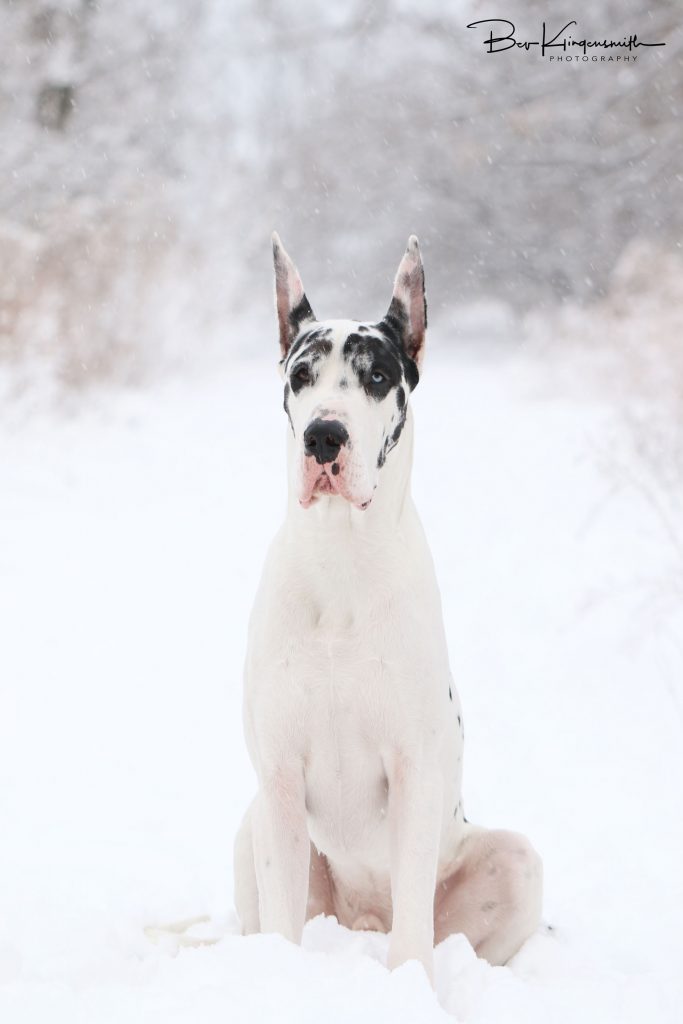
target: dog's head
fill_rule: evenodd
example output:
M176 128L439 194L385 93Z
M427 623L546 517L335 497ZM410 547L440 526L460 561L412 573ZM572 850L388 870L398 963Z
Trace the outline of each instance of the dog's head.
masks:
M424 348L426 321L423 265L416 236L411 237L397 273L389 310L379 322L340 320L317 321L304 291L301 278L275 233L273 243L281 357L280 366L285 383L284 404L295 440L298 499L306 509L321 495L340 496L361 510L370 506L384 464L399 441L406 419L409 394L417 385Z

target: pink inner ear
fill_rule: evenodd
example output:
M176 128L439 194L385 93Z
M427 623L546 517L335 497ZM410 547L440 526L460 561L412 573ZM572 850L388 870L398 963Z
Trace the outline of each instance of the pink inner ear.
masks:
M284 250L280 248L275 254L276 293L278 313L288 315L299 303L303 297L304 293L303 285L298 271Z
M426 327L426 308L424 288L424 272L417 240L412 235L408 247L397 272L394 288L394 297L400 301L405 310L408 320L408 329L405 347L408 355L420 365L424 347L424 339Z
M298 271L280 241L278 235L273 233L273 249L275 273L276 303L279 327L281 355L285 357L290 346L295 332L291 316L292 312L302 303L305 298L304 288Z

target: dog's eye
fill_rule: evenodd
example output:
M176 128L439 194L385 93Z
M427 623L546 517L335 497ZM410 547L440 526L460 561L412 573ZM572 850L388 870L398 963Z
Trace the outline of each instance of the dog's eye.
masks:
M377 385L382 384L386 379L385 375L379 370L373 370L371 377L371 382Z
M296 369L292 375L294 379L303 384L309 383L311 379L309 368L305 365L302 365Z

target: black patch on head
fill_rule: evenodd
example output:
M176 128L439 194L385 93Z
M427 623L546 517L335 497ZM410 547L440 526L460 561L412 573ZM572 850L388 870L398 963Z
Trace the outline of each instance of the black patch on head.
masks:
M396 426L395 427L391 436L392 447L397 443L401 433L406 420L407 415L404 408L402 413Z
M376 329L392 342L400 353L403 361L405 378L411 390L415 389L419 380L419 373L416 363L407 355L405 344L409 328L409 322L407 313L403 304L399 299L393 297L386 315L376 326Z
M342 352L344 360L348 361L368 396L382 402L393 388L397 388L402 382L404 376L403 361L400 353L390 340L385 337L370 336L352 332L345 340ZM377 382L373 381L373 374L381 376L381 381Z
M297 354L302 352L303 348L309 343L324 339L328 339L331 333L330 329L319 325L303 331L293 342L283 362L286 368L290 365Z
M289 404L290 386L287 382L284 389L284 399L283 403L284 409L286 413L293 433L294 433L294 428L289 409Z
M361 333L360 326L345 339L342 352L344 360L349 362L366 394L378 402L385 400L391 391L395 391L398 414L398 419L391 433L385 437L377 459L378 469L383 466L389 451L397 444L407 418L405 383L412 387L411 380L417 382L417 366L407 358L403 349L395 340L391 323L386 331L381 323L373 329L376 333L370 333L370 327Z
M304 387L315 383L318 375L316 368L317 364L332 351L333 345L330 340L322 336L308 338L306 343L297 349L290 374L290 380L293 393L296 394Z
M378 456L377 465L380 469L384 464L389 451L397 444L406 421L407 415L407 411L404 405L400 413L398 421L392 432L389 436L385 436L382 447Z

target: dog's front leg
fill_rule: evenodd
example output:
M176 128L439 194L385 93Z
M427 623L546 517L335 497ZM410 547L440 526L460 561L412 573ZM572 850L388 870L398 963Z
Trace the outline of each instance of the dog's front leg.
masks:
M300 943L304 924L308 891L310 848L306 817L303 766L299 760L278 765L262 777L260 791L256 804L253 841L257 883L259 894L260 931L265 932L276 932L296 943Z
M417 959L422 963L429 977L433 981L434 900L442 814L442 778L436 764L422 764L397 752L388 764L390 841L391 847L391 881L393 920L387 965L392 969L410 959Z

